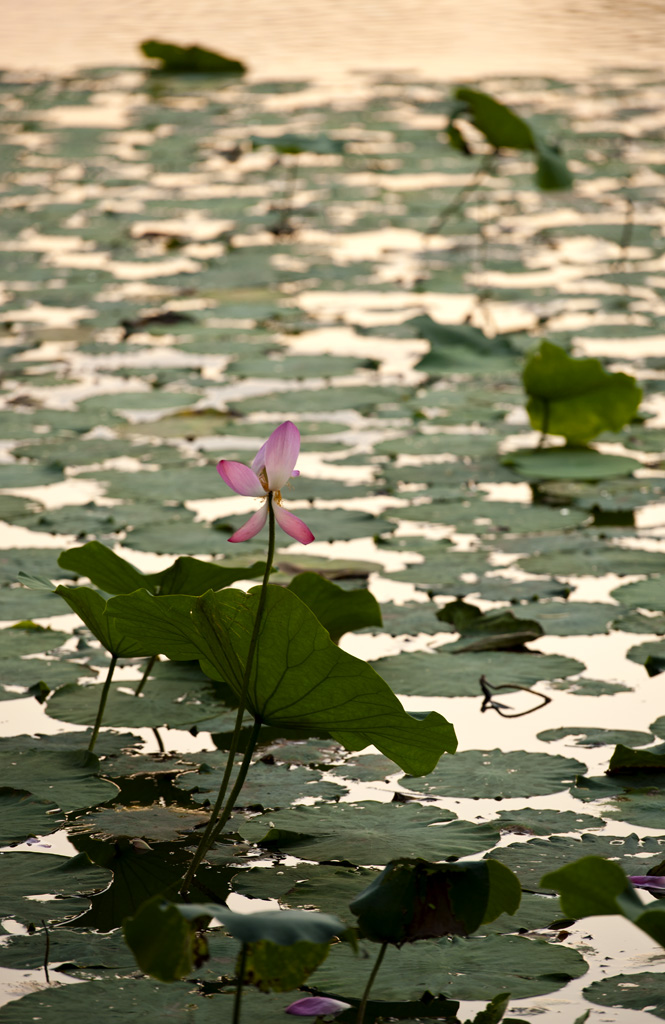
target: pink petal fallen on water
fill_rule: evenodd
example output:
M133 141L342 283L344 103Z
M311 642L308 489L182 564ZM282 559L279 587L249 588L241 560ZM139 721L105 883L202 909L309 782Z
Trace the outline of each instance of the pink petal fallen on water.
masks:
M250 539L259 533L265 524L268 515L267 500L259 510L250 517L243 526L238 529L228 540L233 543L241 542Z
M634 887L642 888L652 893L653 895L665 897L665 876L628 876L630 881Z
M298 428L290 421L284 421L271 435L265 445L265 466L270 490L279 491L288 482L294 469L300 450L300 434Z
M314 1017L324 1015L339 1014L342 1010L350 1008L351 1004L335 999L328 997L306 997L291 1004L284 1011L289 1014Z
M226 484L237 493L245 496L264 497L266 492L258 477L254 471L242 463L222 459L217 466L218 472Z
M275 502L273 506L276 520L278 524L284 532L298 541L303 544L308 544L315 539L313 534L309 528L302 520L279 505Z

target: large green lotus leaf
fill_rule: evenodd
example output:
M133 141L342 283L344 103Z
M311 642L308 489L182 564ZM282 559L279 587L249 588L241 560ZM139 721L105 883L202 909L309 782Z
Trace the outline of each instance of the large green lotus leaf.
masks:
M80 749L50 749L39 744L39 738L17 737L0 740L0 776L4 786L19 790L26 790L42 800L52 801L65 812L80 810L113 800L119 788L109 781L98 778L99 760L85 749L87 736L81 734Z
M233 880L234 891L253 898L278 899L280 905L297 909L313 908L335 914L345 919L349 919L349 904L378 874L377 870L361 867L346 867L335 865L303 863L294 867L253 868L238 873Z
M615 544L599 542L593 538L582 535L574 539L561 539L556 547L549 549L542 545L541 551L518 559L517 566L528 573L564 576L605 575L611 573L621 576L636 574L659 574L663 568L663 556L659 553L630 548L622 548Z
M238 826L241 834L252 841L271 845L307 860L321 861L338 860L360 865L384 865L387 861L401 857L419 856L436 861L478 853L493 847L499 836L492 826L452 820L451 812L413 804L382 803L367 801L359 804L337 804L318 807L314 815L310 809L296 808L259 817Z
M503 533L535 533L576 529L588 519L588 512L573 508L554 508L543 505L521 504L510 502L494 502L478 500L460 502L434 502L386 512L388 516L407 520L456 525L460 533L485 533L499 531Z
M130 724L134 727L192 729L221 732L233 727L236 715L223 705L211 681L193 682L188 674L180 675L175 670L162 678L149 680L138 698L134 694L138 681L132 683L112 682L104 713L105 727L124 728ZM102 683L81 686L74 684L61 687L51 697L46 706L46 712L52 718L80 725L93 725L96 719Z
M332 640L336 643L345 632L371 626L382 626L381 610L376 598L366 589L347 590L315 573L302 573L294 577L287 588L294 593L313 611L319 621L328 631Z
M113 619L107 616L107 602L98 592L86 587L72 587L60 585L55 590L79 616L94 635L109 652L117 657L142 657L148 653L138 636L131 638L118 629Z
M494 850L491 855L505 864L518 875L524 889L534 892L547 893L554 891L540 884L541 877L548 872L559 868L573 860L587 856L597 856L618 861L628 874L639 874L645 862L644 857L649 854L662 859L662 846L659 838L649 837L640 839L635 835L617 837L583 834L579 839L565 836L554 836L548 839L535 838L524 843L520 843Z
M611 1007L620 1007L632 1011L644 1010L660 1019L665 1019L665 979L661 973L647 971L639 973L622 974L596 981L583 990L584 997L594 1004Z
M522 150L531 150L535 148L534 134L530 124L518 115L509 107L501 103L488 94L466 87L461 87L455 90L455 98L460 102L458 110L468 110L472 122L486 137L490 144L496 148L508 148Z
M98 975L103 970L113 970L115 976L123 974L127 976L136 972L136 962L120 933L104 935L77 928L58 927L49 933L48 966L52 972L56 964L58 972L84 977L93 971ZM45 938L43 929L39 928L32 934L13 935L2 951L2 967L20 970L34 970L43 967L45 954Z
M530 686L537 682L567 677L583 671L583 663L558 655L548 655L499 651L450 654L443 648L431 653L425 652L403 653L373 662L377 670L396 693L408 695L439 696L482 696L478 678L484 674L492 686L507 685Z
M247 709L265 724L290 729L323 729L349 749L361 749L372 743L404 769L416 774L431 771L443 752L456 749L454 729L435 712L418 721L406 713L387 685L370 666L339 649L307 607L294 594L283 588L269 586L259 637L258 656L254 659L247 698ZM196 600L179 597L155 598L143 591L112 599L116 626L128 637L135 633L156 652L181 660L199 659L204 672L230 685L236 694L240 694L245 664L261 590L255 587L247 596L235 590L211 592Z
M89 904L88 894L106 887L110 880L110 872L90 862L85 856L71 858L41 853L0 853L0 859L3 881L2 892L0 896L0 917L5 918L15 918L25 924L37 924L44 920L53 921L76 915L86 910ZM61 900L58 896L67 897Z
M37 798L28 792L3 787L0 791L0 846L20 843L32 836L43 836L60 828L64 821L64 817L55 803Z
M279 766L257 762L252 767L236 802L237 806L268 809L290 806L294 801L303 799L328 800L338 799L345 789L341 786L325 781L321 773L304 767ZM175 784L180 789L187 793L196 804L213 804L220 787L226 763L226 755L208 755L198 771L180 775ZM211 768L210 761L216 764Z
M31 530L55 534L72 534L76 536L89 535L109 535L119 532L123 527L122 516L117 508L105 507L98 507L93 504L85 506L67 506L57 509L43 511L22 519L21 524Z
M415 368L432 376L440 376L455 372L489 373L495 370L503 370L515 366L517 354L508 337L502 334L489 339L482 330L468 324L454 325L437 323L430 316L422 315L408 322L416 331L418 336L430 340L430 350L418 363Z
M406 942L452 935L470 936L484 922L493 921L503 913L514 914L520 904L521 892L518 880L510 871L496 861L477 859L453 863L437 864L418 858L406 858L393 861L351 902L350 909L357 918L357 925L360 935L377 943L390 943L399 946Z
M125 1024L132 1019L164 1019L173 1024L191 1024L193 1014L198 1024L219 1024L233 1018L234 991L212 997L202 995L190 982L163 983L144 978L132 978L120 981L114 980L95 981L56 987L32 993L3 1007L4 1024L25 1024L26 1019L38 1017L43 1024L88 1024L92 1018L99 1024ZM254 1024L273 1024L283 1012L289 1000L283 993L264 994L250 989L243 993L243 1013Z
M617 600L620 604L633 608L639 607L654 611L665 611L665 578L659 576L655 578L624 585L611 592L611 596ZM661 569L665 569L665 560L661 561ZM637 568L634 572L640 572Z
M489 751L471 750L459 752L451 759L446 758L427 778L413 780L406 778L402 783L409 788L429 796L486 799L532 797L558 792L567 788L578 773L584 773L586 766L578 761L544 753L532 753L521 751L506 752L497 749Z
M563 946L513 935L491 935L460 939L446 939L408 944L399 949L389 946L372 990L374 1000L417 1000L426 995L443 995L457 999L490 999L499 991L509 989L513 998L531 997L554 991L587 971L587 964L578 952ZM325 963L310 977L308 985L316 990L339 997L360 998L367 982L367 958L355 958L341 943L332 948Z
M256 563L244 569L239 567L232 568L187 557L178 557L171 566L159 572L147 574L140 571L105 545L92 541L81 547L63 551L58 560L59 565L80 575L89 577L93 585L110 594L128 593L143 588L153 593L167 594L180 593L199 595L210 589L221 589L241 579L252 579L265 572L265 563Z
M604 454L587 448L565 446L547 449L522 449L511 452L503 457L502 463L512 469L521 476L533 481L548 480L566 480L597 481L630 475L642 465L636 460L626 456Z
M559 346L543 341L538 350L530 355L523 370L523 384L528 395L527 410L533 428L548 433L563 435L572 445L584 445L604 430L618 431L634 417L642 397L642 390L638 387L634 378L623 373L608 373L598 359L573 359Z
M633 746L642 746L652 742L653 736L649 733L627 730L597 728L586 726L578 727L564 727L545 730L537 734L537 738L545 742L556 741L570 737L569 745L592 748L620 743Z

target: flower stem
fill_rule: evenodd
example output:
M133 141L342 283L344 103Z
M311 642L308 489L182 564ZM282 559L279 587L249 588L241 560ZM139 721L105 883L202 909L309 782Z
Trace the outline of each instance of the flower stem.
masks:
M239 1024L240 1020L240 1013L242 992L244 975L248 949L247 943L243 943L241 949L239 961L237 982L236 985L236 992L234 1000L233 1017L232 1024Z
M104 683L96 718L88 747L88 751L92 753L97 740L102 721L110 687L115 667L118 659L118 655L112 654L111 660L106 679Z
M210 846L215 842L229 818L243 785L249 769L261 726L261 720L256 717L254 726L237 776L234 785L224 808L212 832L210 839Z
M357 1020L357 1024L363 1024L367 1003L372 986L387 950L388 943L384 942L382 945L371 973L364 991L360 1005Z
M219 831L216 827L217 819L224 802L239 745L247 694L260 632L261 623L266 601L266 591L274 557L275 541L275 519L272 500L274 495L269 491L268 498L269 538L266 566L256 615L249 645L243 677L234 729L231 739L223 779L207 826L185 876L180 890L182 895L187 896L195 874L217 835ZM244 780L255 745L260 723L257 719L239 777L241 786ZM223 820L222 828L231 812L227 805L224 809L226 816ZM231 795L234 800L237 795L234 785L234 791Z
M158 659L160 655L156 654L149 659L141 679L135 692L135 696L139 696L142 691L155 663Z

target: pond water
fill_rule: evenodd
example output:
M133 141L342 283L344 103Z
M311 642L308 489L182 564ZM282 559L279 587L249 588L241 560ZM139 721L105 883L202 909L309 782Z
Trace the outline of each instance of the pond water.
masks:
M468 1018L497 992L511 990L510 1018L570 1023L588 1010L590 1021L632 1024L665 1014L661 948L625 921L608 916L550 928L562 916L555 898L537 894L541 875L587 853L618 859L630 874L642 874L663 860L663 769L605 776L616 745L658 752L665 733L662 711L664 500L663 175L665 171L665 85L651 65L662 9L644 3L626 13L598 3L556 18L538 6L513 4L491 40L482 8L442 4L330 5L330 22L340 34L372 15L372 33L354 33L343 55L304 8L250 5L221 40L221 12L201 3L180 14L145 3L151 30L189 38L202 17L208 43L251 62L254 74L245 82L155 75L135 64L136 6L113 5L100 32L97 8L67 6L77 32L56 31L53 46L29 49L22 9L15 9L0 50L2 159L0 470L1 656L0 752L7 822L2 838L6 887L0 953L7 1021L89 1014L116 1023L107 986L137 969L115 930L123 916L97 895L85 924L104 933L75 948L70 920L110 881L106 865L122 854L130 883L114 882L117 906L135 909L140 873L128 840L150 842L152 873L189 847L207 798L205 762L217 769L234 717L198 672L159 666L140 700L131 697L144 667L131 659L117 669L94 766L79 764L109 658L58 596L16 585L18 571L72 583L57 563L58 551L98 539L148 574L185 554L245 565L265 557L265 537L229 549L227 538L252 509L252 499L229 495L214 469L219 457L249 461L264 438L287 417L302 431L301 473L284 496L317 537L306 549L281 535L278 583L312 568L350 590L367 584L381 605L383 624L344 634L341 649L373 664L410 712L439 711L456 726L460 751L425 778L410 778L376 750L350 755L328 741L265 739L247 800L232 822L240 836L232 879L211 868L212 895L247 909L251 898L341 912L386 850L404 851L403 822L411 814L421 830L412 851L432 858L430 811L468 823L468 836L452 856L495 854L517 872L527 894L516 921L503 917L491 936L461 941L456 953L491 939L500 977L456 963L446 987ZM597 453L635 461L581 475L522 473L503 456L539 444L524 408L523 356L543 338L636 377L644 393L639 417L593 441ZM575 179L572 190L545 192L536 188L534 153L511 151L479 178L484 144L472 135L475 158L448 147L442 131L457 75L511 105L561 148ZM542 627L524 650L445 650L461 639L443 609L459 598L483 612L504 607ZM335 842L258 851L266 827L314 804ZM481 709L480 674L504 687L499 700L517 713L542 693L550 703L514 720ZM373 856L359 852L350 817L360 801L375 830ZM279 1020L289 995L250 1005L258 1020ZM83 878L60 866L79 849L95 861ZM46 985L42 968L46 930L52 937L51 973L68 988ZM476 328L461 345L454 334L437 348L438 324ZM331 860L354 865L336 886L331 909ZM357 67L375 69L336 91L329 84ZM50 7L32 26L46 38L58 7ZM203 985L225 973L214 963L196 976ZM302 897L277 872L308 880ZM515 78L516 24L533 33L522 37ZM407 999L391 989L387 969L383 999ZM276 45L298 39L286 62ZM26 619L57 633L25 629ZM424 1003L409 1012L430 1020Z

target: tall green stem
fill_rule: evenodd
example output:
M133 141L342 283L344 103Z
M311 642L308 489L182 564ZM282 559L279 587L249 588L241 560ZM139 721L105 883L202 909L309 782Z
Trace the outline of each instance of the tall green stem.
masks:
M211 845L215 842L222 831L228 820L245 781L258 738L261 725L261 720L256 718L254 725L243 760L231 792L217 823L211 835Z
M236 987L236 992L234 1000L233 1017L232 1024L239 1024L240 1020L240 1013L243 982L248 948L246 943L242 943Z
M155 653L149 660L135 692L135 696L139 696L142 691L155 663L158 659L159 655Z
M181 892L184 896L188 893L195 874L218 833L216 828L218 816L223 805L233 769L235 758L239 745L247 694L253 666L267 594L267 586L274 558L275 540L275 520L273 506L273 493L268 492L268 506L269 537L266 567L244 671L234 729L231 739L223 779L207 826L183 881ZM256 723L248 749L243 765L247 762L241 784L244 780L256 740L260 723ZM230 814L226 814L225 822Z
M88 747L88 751L92 753L94 749L102 722L105 708L115 667L118 659L117 655L113 654L111 660L106 679L104 683L93 731Z
M364 991L360 1005L357 1020L357 1024L364 1024L364 1018L369 995L374 981L385 955L389 943L385 942L382 945L371 973Z

